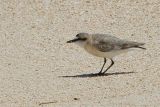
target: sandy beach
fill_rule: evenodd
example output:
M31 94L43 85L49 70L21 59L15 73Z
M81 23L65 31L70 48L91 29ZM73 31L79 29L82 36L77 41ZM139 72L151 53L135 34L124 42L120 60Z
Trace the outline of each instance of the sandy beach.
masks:
M0 107L156 107L160 106L160 0L87 0L0 0ZM66 41L72 39L79 32L111 34L119 38L146 43L147 50L134 51L119 55L114 58L115 64L107 73L109 75L101 76L93 76L92 73L98 73L103 63L103 58L94 57L86 52L81 48L73 44L67 44ZM110 64L109 60L104 68L106 68Z

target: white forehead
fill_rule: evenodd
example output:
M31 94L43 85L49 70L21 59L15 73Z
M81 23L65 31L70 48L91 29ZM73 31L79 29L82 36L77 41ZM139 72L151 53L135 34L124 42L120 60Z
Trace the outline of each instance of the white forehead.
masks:
M90 34L86 33L80 33L75 36L81 38L85 38Z

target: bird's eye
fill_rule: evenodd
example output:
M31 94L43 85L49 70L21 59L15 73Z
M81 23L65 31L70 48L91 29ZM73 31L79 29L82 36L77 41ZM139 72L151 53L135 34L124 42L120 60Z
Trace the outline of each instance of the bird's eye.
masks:
M82 38L79 40L83 41L87 40L87 38Z
M76 37L79 37L79 34L77 34Z

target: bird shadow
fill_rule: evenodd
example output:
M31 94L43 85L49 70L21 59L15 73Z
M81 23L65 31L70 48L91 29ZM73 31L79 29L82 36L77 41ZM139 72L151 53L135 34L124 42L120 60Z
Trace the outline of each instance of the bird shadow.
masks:
M75 75L71 76L60 76L58 77L69 78L74 77L72 78L76 77L81 78L94 77L106 76L117 75L121 75L126 74L137 73L135 72L117 72L113 73L107 73L102 75L98 75L98 73L96 73L92 74L94 73L88 74Z

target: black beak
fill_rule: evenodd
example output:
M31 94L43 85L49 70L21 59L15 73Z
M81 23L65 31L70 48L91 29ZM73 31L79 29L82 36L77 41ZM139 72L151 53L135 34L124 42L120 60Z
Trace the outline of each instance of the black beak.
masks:
M75 42L82 39L76 38L75 38L75 39L67 41L67 43L70 43Z

